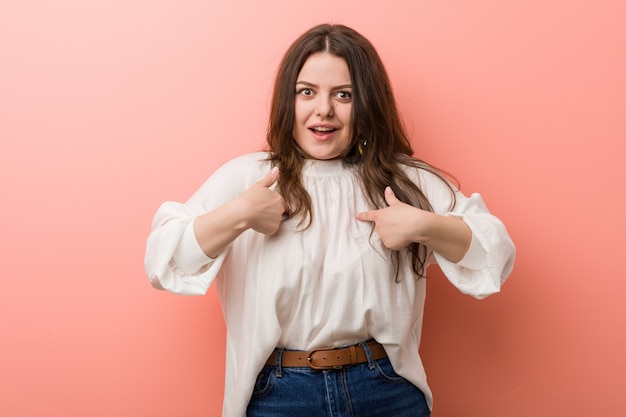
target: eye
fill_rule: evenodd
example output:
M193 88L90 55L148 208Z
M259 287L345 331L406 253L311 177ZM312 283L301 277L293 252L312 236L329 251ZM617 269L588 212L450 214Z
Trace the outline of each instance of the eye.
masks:
M350 91L346 91L342 90L343 91L338 91L336 95L340 100L348 101L352 99L352 94Z
M313 90L309 88L302 88L298 90L295 92L299 95L305 96L308 97L313 95Z

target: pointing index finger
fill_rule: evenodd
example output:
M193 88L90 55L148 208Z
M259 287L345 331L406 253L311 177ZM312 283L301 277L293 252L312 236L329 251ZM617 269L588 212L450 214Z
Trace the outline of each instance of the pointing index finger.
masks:
M363 221L367 221L371 222L375 220L375 211L365 211L367 212L362 212L357 214L357 219Z

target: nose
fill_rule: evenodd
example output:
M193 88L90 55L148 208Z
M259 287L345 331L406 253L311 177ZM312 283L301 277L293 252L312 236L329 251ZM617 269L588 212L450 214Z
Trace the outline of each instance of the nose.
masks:
M316 114L322 118L331 117L334 115L334 109L333 104L330 97L324 97L323 95L319 95L316 104Z

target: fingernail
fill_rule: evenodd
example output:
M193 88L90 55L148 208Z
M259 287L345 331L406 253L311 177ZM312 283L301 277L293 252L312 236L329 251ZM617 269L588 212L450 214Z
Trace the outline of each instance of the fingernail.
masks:
M385 188L385 192L387 193L391 193L393 192L390 186L388 186Z
M272 168L270 172L270 173L274 175L275 174L278 172L278 166L277 168L276 166Z

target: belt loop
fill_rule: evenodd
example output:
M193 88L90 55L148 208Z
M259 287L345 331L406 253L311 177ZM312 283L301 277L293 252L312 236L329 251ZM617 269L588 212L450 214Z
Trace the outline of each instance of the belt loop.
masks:
M373 357L373 355L370 348L368 344L369 341L363 341L365 342L360 342L359 344L363 349L366 355L368 361L368 365L370 370L373 370L375 366L375 361Z
M276 351L276 372L275 376L280 378L281 376L282 378L282 360L283 348L277 348Z

